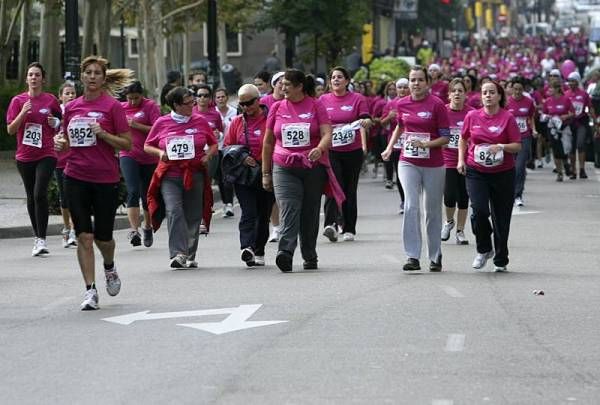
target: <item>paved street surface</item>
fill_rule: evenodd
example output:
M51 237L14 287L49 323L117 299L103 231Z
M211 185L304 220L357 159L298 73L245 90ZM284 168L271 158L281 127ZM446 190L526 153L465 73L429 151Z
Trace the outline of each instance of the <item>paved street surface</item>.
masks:
M599 248L600 175L589 167L590 180L555 183L549 168L532 172L527 180L526 205L512 220L509 273L473 272L474 241L468 225L469 246L455 246L453 237L443 245L444 273L404 274L401 269L405 259L401 245L401 217L397 214L398 194L384 189L381 179L361 179L357 241L333 244L319 237L319 271L301 271L301 258L296 253L294 274L283 274L274 266L275 244L268 244L266 268L247 270L239 260L237 220L215 218L213 233L200 241L198 270L169 271L165 229L158 232L153 248L132 248L126 244L126 231L117 232L117 264L124 285L118 297L107 296L102 278L98 280L101 311L80 312L83 284L76 263L75 250L62 249L57 235L49 239L50 255L45 258L31 258L31 239L0 239L0 403L5 404L166 404L456 404L599 404L600 398L600 260ZM534 290L543 290L545 295L533 295Z

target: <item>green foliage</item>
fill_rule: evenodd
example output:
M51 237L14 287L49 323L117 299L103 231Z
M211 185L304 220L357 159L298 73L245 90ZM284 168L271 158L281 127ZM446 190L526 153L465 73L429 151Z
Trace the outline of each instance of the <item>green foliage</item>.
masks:
M24 90L22 86L17 86L15 83L4 87L0 88L0 150L16 150L16 136L9 136L6 130L7 125L6 120L6 111L11 100L15 95Z
M304 36L308 45L317 37L319 53L325 57L328 66L332 66L339 62L339 57L344 51L352 48L362 36L361 26L370 19L369 2L350 0L306 0L302 1L290 0L272 0L265 12L265 18L259 23L259 29L275 28L289 36L295 37L300 35Z
M374 84L374 88L378 88L379 84L384 81L394 81L394 82L403 77L408 77L410 66L404 60L386 57L387 58L376 58L370 63L369 68L362 68L358 71L357 71L353 79L356 83L368 79L372 80Z

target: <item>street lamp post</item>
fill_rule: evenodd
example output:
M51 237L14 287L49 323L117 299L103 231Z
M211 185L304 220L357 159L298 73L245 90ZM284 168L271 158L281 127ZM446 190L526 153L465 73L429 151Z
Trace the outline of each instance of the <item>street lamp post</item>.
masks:
M210 70L209 75L210 82L215 89L218 86L219 78L219 68L217 58L217 4L216 0L208 0L207 36L207 47Z
M78 0L65 0L65 46L64 50L65 60L65 76L69 76L75 80L79 79L80 50L79 41L79 25L78 4Z

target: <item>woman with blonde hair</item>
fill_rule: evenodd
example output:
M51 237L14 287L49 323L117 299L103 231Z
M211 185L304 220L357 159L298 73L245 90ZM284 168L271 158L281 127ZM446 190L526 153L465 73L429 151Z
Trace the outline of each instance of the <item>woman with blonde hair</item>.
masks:
M107 291L109 295L114 296L120 292L121 284L114 261L115 242L113 238L113 229L118 197L118 189L120 178L117 150L130 150L132 143L128 121L123 107L112 95L132 82L132 72L126 69L108 70L108 60L98 56L89 56L81 62L81 78L84 88L83 95L69 103L65 109L63 125L64 134L56 135L54 144L56 151L71 150L64 172L65 176L65 192L78 240L77 256L86 287L86 291L81 306L82 310L98 310L98 294L95 281L94 242L103 257Z

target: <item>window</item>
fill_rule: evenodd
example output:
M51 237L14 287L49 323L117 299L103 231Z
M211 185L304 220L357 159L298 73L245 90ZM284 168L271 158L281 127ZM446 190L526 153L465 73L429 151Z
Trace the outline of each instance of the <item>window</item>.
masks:
M138 47L138 39L136 38L128 37L128 57L131 58L136 58L139 56Z
M242 33L233 31L226 27L227 56L242 56ZM204 56L208 56L207 43L207 26L205 22L203 25L203 50Z

